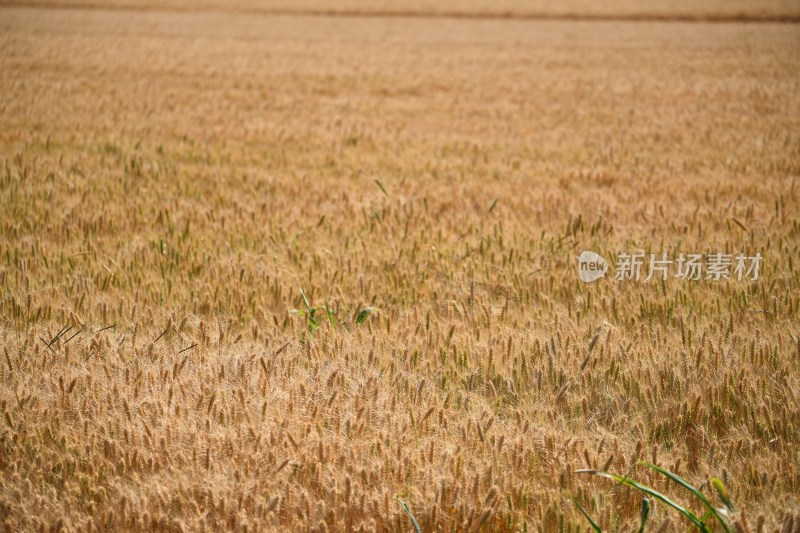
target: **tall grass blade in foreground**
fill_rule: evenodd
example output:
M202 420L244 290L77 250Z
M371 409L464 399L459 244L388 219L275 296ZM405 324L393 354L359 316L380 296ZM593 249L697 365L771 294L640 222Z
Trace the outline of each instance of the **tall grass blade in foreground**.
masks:
M650 501L647 497L643 497L641 506L640 515L640 524L639 533L644 533L646 524L649 517L651 508Z
M421 533L421 529L417 521L407 505L401 498L397 497L397 501L398 501L402 508L411 520L415 530L417 533Z
M641 492L649 496L658 500L677 511L689 520L702 532L707 533L711 531L699 517L683 506L661 493L632 479L622 476L590 469L581 469L576 471L578 473L586 473L614 480L618 483Z
M592 528L596 533L601 533L602 531L601 527L597 524L583 507L575 498L574 503L583 515L587 520Z
M655 471L660 473L688 490L704 504L707 508L709 513L715 517L722 527L725 532L729 533L731 530L727 522L721 515L718 509L708 499L702 492L687 481L681 477L665 469L647 462L642 462L642 464Z

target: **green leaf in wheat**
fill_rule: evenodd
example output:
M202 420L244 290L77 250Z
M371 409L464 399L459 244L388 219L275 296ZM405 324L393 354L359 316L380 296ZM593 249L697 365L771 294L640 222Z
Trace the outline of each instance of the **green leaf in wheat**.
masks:
M416 533L421 533L421 529L417 521L407 505L401 498L397 497L397 501L398 501L402 508L411 520Z
M688 490L704 504L708 510L716 519L720 524L726 533L730 533L731 530L726 520L720 515L719 511L707 497L698 489L681 477L663 468L642 460L642 464L653 470L660 473Z
M602 529L593 519L578 501L577 499L573 499L574 503L583 515L587 520L595 533L602 533Z
M656 499L678 511L681 514L692 522L698 529L704 533L711 533L711 530L693 513L678 503L672 500L668 497L653 489L628 478L610 473L587 469L576 470L577 473L587 473L614 480L618 483L641 492Z
M366 307L360 310L357 315L356 321L357 325L362 323L371 315L376 311L373 307Z

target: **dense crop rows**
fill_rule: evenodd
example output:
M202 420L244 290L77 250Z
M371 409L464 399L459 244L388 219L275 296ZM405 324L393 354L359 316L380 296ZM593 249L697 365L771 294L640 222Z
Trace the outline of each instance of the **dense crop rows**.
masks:
M740 510L732 519L746 531L800 528L800 278L800 33L795 25L293 17L211 13L0 8L0 412L0 522L8 529L227 529L410 530L402 499L423 530L577 530L587 527L574 498L609 530L638 525L641 497L625 488L574 472L586 468L628 474L680 499L673 483L636 464L644 458L701 485L712 476L723 480ZM575 264L582 249L611 258L622 252L761 253L764 265L757 281L579 281ZM649 525L674 530L689 524L657 504Z

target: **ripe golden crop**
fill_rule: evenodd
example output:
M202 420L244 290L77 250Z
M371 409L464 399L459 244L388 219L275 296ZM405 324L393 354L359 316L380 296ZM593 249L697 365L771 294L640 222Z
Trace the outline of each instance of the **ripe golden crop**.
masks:
M7 530L328 530L521 531L583 530L588 524L578 505L607 530L638 528L642 494L577 470L594 470L629 476L704 513L676 483L639 463L644 459L686 479L723 507L712 478L720 479L738 508L730 520L745 532L800 528L800 278L800 35L797 24L758 22L758 13L794 17L793 3L736 3L745 22L549 19L533 3L528 17L477 17L491 4L471 0L459 5L474 17L438 17L425 2L409 3L412 18L386 13L382 2L340 4L353 17L297 13L320 5L310 1L281 14L245 0L231 8L208 2L207 9L114 2L105 7L0 7L0 467L0 522ZM621 252L761 254L759 280L614 280L612 274L586 285L578 279L577 257L585 249L609 259ZM691 522L655 501L647 524L655 530L685 529ZM615 14L609 6L588 8L576 1L570 13ZM619 0L621 19L649 13ZM710 2L706 9L729 16L734 5ZM663 16L686 19L693 2Z

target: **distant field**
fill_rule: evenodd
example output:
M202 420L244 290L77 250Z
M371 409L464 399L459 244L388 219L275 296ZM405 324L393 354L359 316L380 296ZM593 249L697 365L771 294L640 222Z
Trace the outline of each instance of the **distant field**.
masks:
M642 495L576 469L594 468L629 475L703 512L686 491L637 463L643 458L683 476L723 505L709 481L720 477L739 509L730 519L743 531L796 531L800 523L800 32L798 24L320 16L236 12L240 8L382 12L389 2L240 2L212 10L0 7L0 522L7 530L412 530L401 499L424 531L582 531L588 528L575 499L608 531L638 530ZM764 258L759 280L633 281L579 282L576 261L582 249L613 258L620 252L759 254ZM407 11L617 14L797 14L796 2L632 3L406 2ZM651 530L686 530L690 523L663 504L654 505ZM316 313L312 323L301 290Z
M320 0L55 0L0 0L0 5L57 6L91 7L123 9L165 9L187 11L205 10L222 11L275 12L286 11L300 13L401 14L432 15L446 15L524 17L566 16L582 18L586 17L659 18L694 18L758 20L765 18L800 18L800 4L795 0L675 0L667 2L660 0L614 0L610 1L570 0L556 2L549 0L410 0L402 2L387 0L339 0L332 2Z

